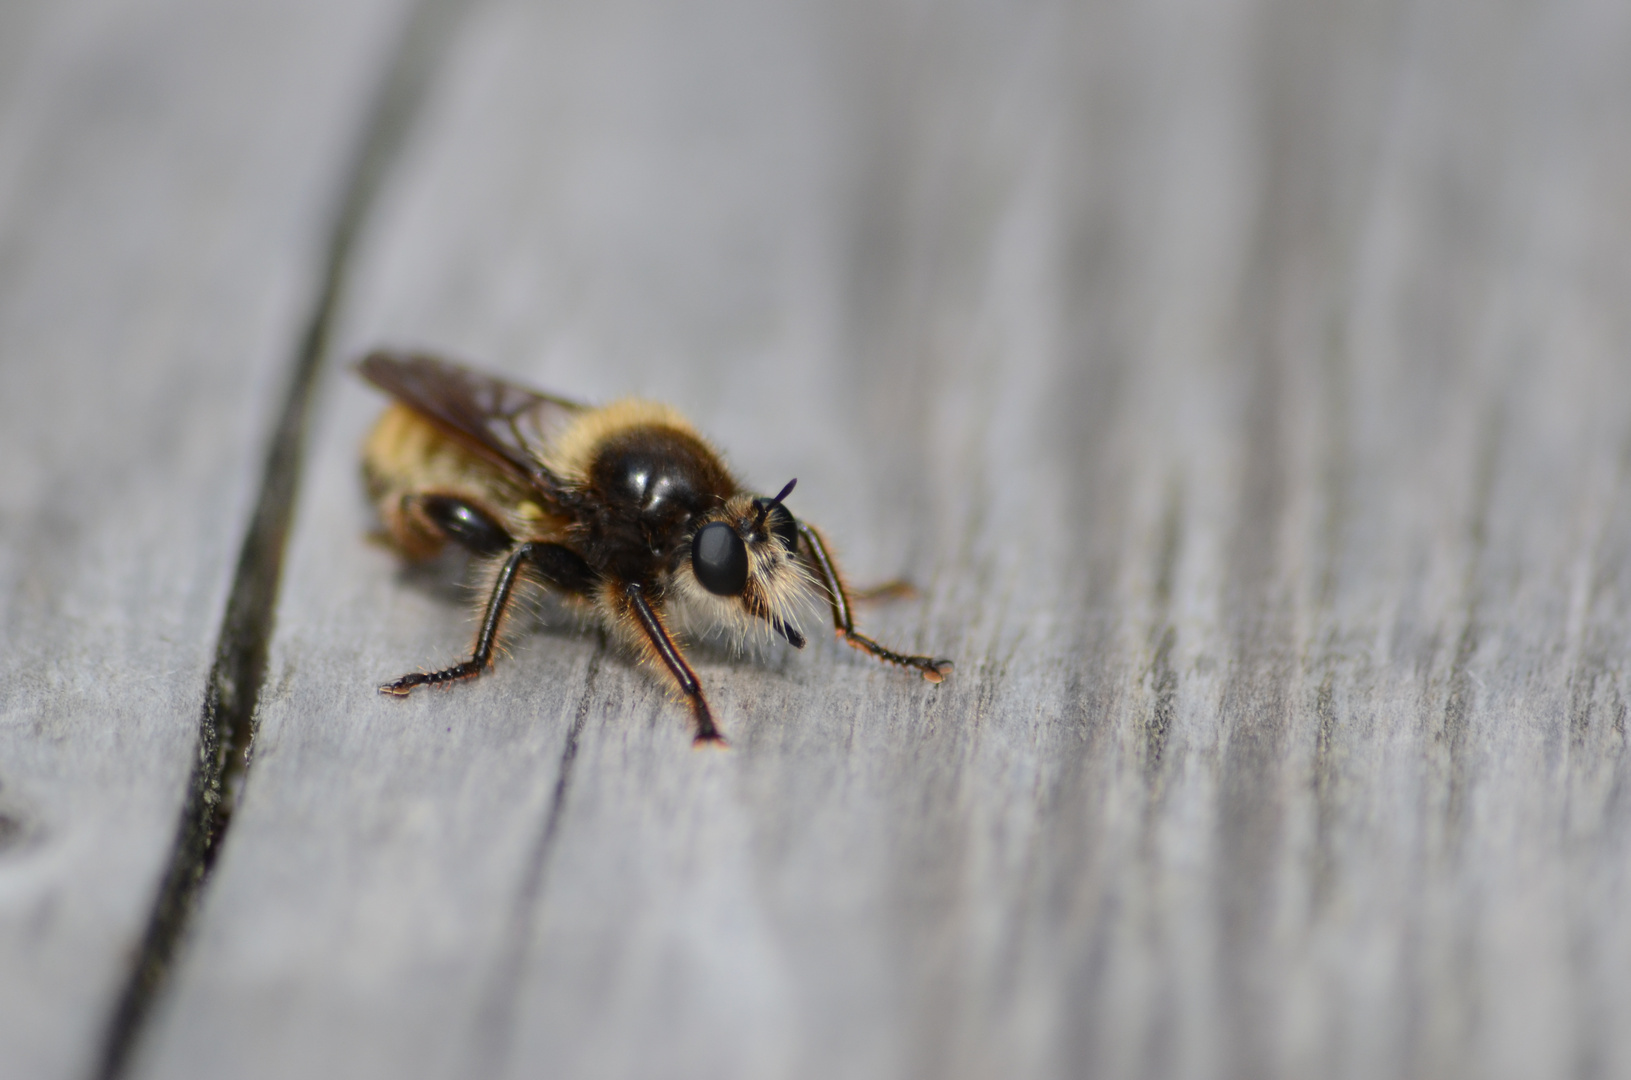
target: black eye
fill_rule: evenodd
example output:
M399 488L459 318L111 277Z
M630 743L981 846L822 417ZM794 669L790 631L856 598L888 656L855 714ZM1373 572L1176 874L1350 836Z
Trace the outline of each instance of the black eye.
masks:
M695 535L692 554L693 570L698 580L708 591L721 596L740 595L745 588L748 574L748 557L745 544L732 525L724 522L713 522L703 527Z

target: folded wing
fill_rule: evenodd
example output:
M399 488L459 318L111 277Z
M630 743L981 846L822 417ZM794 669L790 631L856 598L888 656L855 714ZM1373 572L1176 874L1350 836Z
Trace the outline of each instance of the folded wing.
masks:
M586 407L578 403L518 386L430 356L392 351L375 351L358 364L358 370L367 380L435 423L472 450L535 490L558 509L567 495L559 479L541 463L547 447Z

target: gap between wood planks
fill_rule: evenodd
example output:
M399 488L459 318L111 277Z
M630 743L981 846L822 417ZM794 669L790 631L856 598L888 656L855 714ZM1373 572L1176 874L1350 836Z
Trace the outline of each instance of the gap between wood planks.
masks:
M354 242L415 119L447 45L474 0L418 0L411 5L362 131L358 151L344 178L337 210L329 229L319 290L293 362L289 388L273 431L259 492L237 563L204 696L195 758L170 856L133 963L110 1016L92 1076L99 1080L116 1080L126 1074L227 833L250 766L256 714L271 639L284 552L299 478L311 399L325 360Z
M526 872L510 912L501 963L484 996L478 1014L473 1059L477 1063L468 1075L479 1080L502 1075L511 1044L515 1018L513 1005L523 974L532 932L532 919L542 890L571 784L572 768L608 643L604 633L589 663L584 685L564 747L553 794L525 864Z

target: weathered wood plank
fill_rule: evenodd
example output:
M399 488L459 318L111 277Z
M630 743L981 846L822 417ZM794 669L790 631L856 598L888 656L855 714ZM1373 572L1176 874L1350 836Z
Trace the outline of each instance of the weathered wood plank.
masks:
M86 1075L96 1056L170 854L198 738L200 706L227 585L261 468L266 439L316 286L333 195L396 4L369 2L336 14L327 4L7 3L0 13L0 454L0 800L0 1075L41 1078Z
M735 749L691 753L683 710L597 638L558 624L524 640L490 679L403 702L378 699L374 682L463 648L462 609L369 545L353 456L378 399L336 371L294 539L255 766L188 957L143 1064L150 1075L1012 1076L1611 1075L1628 1069L1624 663L1631 626L1631 374L1624 234L1631 155L1628 15L1610 3L1475 4L1415 4L804 6L496 3L481 10L360 258L344 340L435 345L586 398L638 390L683 405L762 487L800 476L795 508L838 536L857 577L916 576L925 599L867 615L879 636L958 657L958 676L937 691L820 644L755 664L704 651L699 667Z

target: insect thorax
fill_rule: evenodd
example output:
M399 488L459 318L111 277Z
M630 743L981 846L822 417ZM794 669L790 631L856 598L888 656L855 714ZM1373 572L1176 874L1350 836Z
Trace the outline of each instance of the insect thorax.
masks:
M686 431L659 425L640 425L609 436L598 445L587 473L587 493L596 509L590 528L597 542L607 547L608 562L670 554L686 537L695 518L716 508L736 491L736 484L712 450L700 439Z

